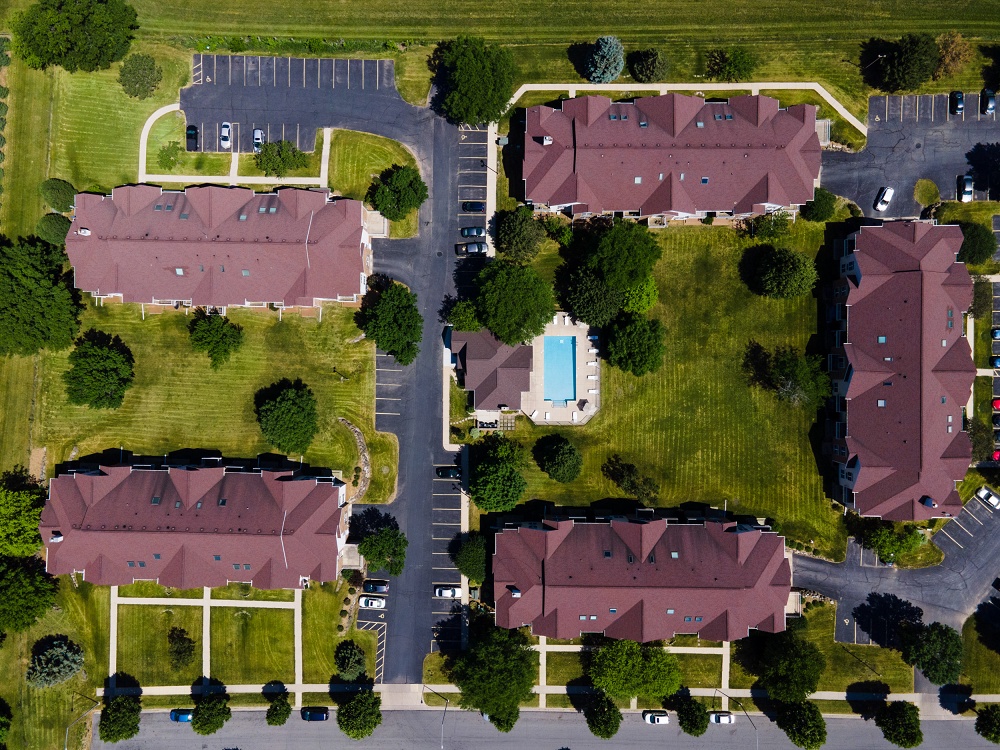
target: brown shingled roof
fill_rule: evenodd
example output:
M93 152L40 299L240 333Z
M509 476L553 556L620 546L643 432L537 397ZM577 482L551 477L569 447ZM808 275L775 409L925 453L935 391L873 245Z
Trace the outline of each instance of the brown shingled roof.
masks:
M284 188L270 194L255 194L251 189L215 186L190 187L179 193L148 185L116 187L110 196L83 193L77 196L73 227L66 240L67 252L75 271L75 286L96 296L121 296L124 302L160 302L222 307L274 303L286 306L314 306L322 300L353 299L364 292L366 275L370 272L370 240L363 226L363 205L357 201L340 199L328 203L329 192Z
M782 536L731 524L709 523L705 525L672 524L660 519L645 523L616 520L602 523L548 522L541 528L506 528L496 535L493 571L497 626L512 628L530 625L534 634L557 638L575 638L586 632L602 632L610 636L644 642L667 639L679 633L697 633L711 640L734 640L745 637L753 627L771 632L784 630L784 610L791 587L791 571Z
M538 105L527 110L523 171L526 199L538 205L571 206L574 213L612 211L639 211L641 215L685 215L713 211L742 214L764 212L766 208L799 205L811 200L819 174L821 149L815 129L816 106L800 104L781 110L777 100L764 96L737 96L724 103L707 103L700 97L673 94L638 98L633 102L614 102L600 95L562 101L560 110Z
M503 407L515 410L520 409L522 394L530 389L530 376L532 369L533 347L528 345L509 346L498 340L486 329L476 332L452 332L451 350L457 361L457 370L464 375L464 388L474 393L475 408L493 410Z
M223 586L230 581L247 581L259 588L300 588L302 576L321 582L339 577L339 553L347 532L343 483L299 476L290 471L234 472L223 467L143 469L129 466L102 466L99 472L65 474L52 479L40 524L48 571L56 575L82 571L86 581L99 585L125 585L141 579L153 579L166 586L182 588Z

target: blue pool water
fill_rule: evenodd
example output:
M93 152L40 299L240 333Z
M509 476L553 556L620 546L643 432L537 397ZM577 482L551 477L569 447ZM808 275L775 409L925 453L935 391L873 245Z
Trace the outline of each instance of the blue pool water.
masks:
M575 370L576 354L575 350L576 342L575 337L551 336L544 336L544 399L556 402L574 401L576 397L576 375Z

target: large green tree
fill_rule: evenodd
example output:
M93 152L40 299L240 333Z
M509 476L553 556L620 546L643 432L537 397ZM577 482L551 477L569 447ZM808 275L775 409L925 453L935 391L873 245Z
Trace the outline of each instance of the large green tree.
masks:
M598 84L614 82L621 74L625 65L624 48L619 38L614 36L602 36L590 47L584 65L584 74L589 82Z
M147 98L153 94L162 79L162 68L157 65L155 59L149 54L133 54L125 58L119 72L118 82L128 96L142 100Z
M647 281L656 262L661 257L662 251L658 242L646 226L631 221L615 220L612 226L601 233L595 245L586 257L585 265L595 271L608 286L624 293Z
M104 742L114 743L129 739L138 734L140 726L141 710L141 701L138 696L126 695L118 695L106 701L101 711L98 729L99 737Z
M613 698L626 699L640 695L661 700L677 691L681 681L680 669L676 657L655 645L641 645L631 640L608 640L593 652L588 667L588 675L595 687Z
M378 284L369 287L357 317L359 325L367 337L375 342L376 346L394 357L399 364L407 365L413 362L419 352L419 343L422 337L423 319L417 307L417 295L398 282L390 282L386 285Z
M779 399L810 408L818 408L831 395L831 385L829 375L822 370L823 360L819 355L801 355L791 347L779 347L771 357L767 385L775 392Z
M54 213L49 213L42 216L36 224L36 235L50 244L59 246L64 245L69 231L71 227L71 220L62 214Z
M447 320L453 327L455 331L467 332L480 330L483 326L479 321L475 303L471 300L457 300L448 313Z
M603 739L610 739L616 735L621 725L622 715L620 710L611 698L603 693L599 693L591 698L584 709L584 714L587 725L591 732L596 736Z
M168 656L172 670L179 670L191 664L195 657L195 642L188 634L186 629L174 626L170 628L167 633L168 649Z
M535 219L533 210L526 206L520 206L513 210L500 212L497 216L497 249L505 259L519 263L529 263L537 255L540 243L546 236L545 228Z
M259 152L255 156L255 166L267 176L283 177L290 171L308 166L308 157L293 144L286 140L264 143Z
M514 89L514 59L510 49L500 44L488 44L480 37L460 36L456 39L439 45L434 57L443 96L440 103L441 110L451 122L477 124L498 121L506 110Z
M80 307L72 289L72 279L63 271L67 259L63 249L34 238L22 239L12 242L0 237L0 355L33 355L43 348L61 350L70 346L79 328Z
M201 735L210 735L220 730L231 717L228 694L222 693L213 693L199 697L196 701L191 722L193 731Z
M555 305L552 286L531 267L495 262L489 264L481 271L477 280L478 290L476 301L479 320L501 341L513 347L543 333L546 324L551 321L555 311Z
M510 731L519 716L519 705L532 697L536 659L525 635L519 630L508 630L480 620L471 626L468 649L457 656L452 672L453 681L461 691L460 704L463 708L481 711L502 731Z
M785 248L769 249L760 254L755 271L755 290L765 296L781 299L798 297L810 293L818 280L818 273L814 260L803 253Z
M1000 704L992 703L994 704L988 704L977 710L977 714L975 724L975 729L978 734L994 744L1000 744Z
M585 266L576 269L571 273L562 296L575 318L592 326L603 327L618 315L627 299L627 292L613 287L606 283L602 276L591 268Z
M64 180L56 178L50 178L39 184L39 192L46 204L55 211L62 213L69 211L74 205L77 192L76 188L70 183Z
M243 342L243 327L231 322L227 316L221 314L217 308L213 308L210 312L206 312L205 308L199 307L195 311L188 326L192 348L196 351L209 354L212 369L217 369L227 362L233 353L239 350Z
M69 357L69 369L63 374L67 398L71 404L85 405L91 408L116 409L122 405L127 390L131 387L134 379L134 358L128 346L117 335L113 336L105 332L90 328L77 342Z
M366 653L352 638L339 642L335 651L335 664L338 676L345 682L353 682L366 672Z
M541 437L535 444L532 451L536 462L541 470L558 482L566 483L571 482L577 478L582 470L583 458L578 448L562 435L558 434L552 434Z
M292 710L288 692L283 692L276 695L267 708L265 717L266 723L270 726L281 726L285 724L290 717Z
M826 222L833 216L835 211L837 198L835 194L824 188L819 187L815 189L813 199L804 204L800 211L800 215L807 220L819 222Z
M456 567L462 575L466 576L474 585L481 584L486 581L487 557L486 538L479 532L470 532L462 541L453 558Z
M709 723L708 711L704 704L690 695L688 691L682 689L672 700L676 711L679 725L682 731L689 735L697 737L703 735L707 730Z
M65 636L59 636L49 636L35 643L26 676L26 682L36 688L49 687L67 681L81 671L84 664L83 648Z
M349 737L356 740L360 740L370 736L382 721L380 694L370 691L363 691L357 693L337 709L337 722L340 729Z
M881 67L883 87L886 91L913 90L932 79L939 66L941 58L937 41L932 35L925 33L903 35L896 44L891 47Z
M0 556L22 557L36 554L42 542L38 529L41 514L45 501L45 495L33 489L15 490L0 487Z
M136 9L122 0L40 0L14 16L11 26L13 37L13 51L28 67L40 69L57 64L70 72L80 70L89 72L108 68L111 63L122 59L128 51L135 31L138 27Z
M36 557L18 558L0 558L0 632L20 632L26 630L54 604L58 580L46 573L42 562Z
M630 53L627 58L627 65L632 76L637 82L644 83L656 82L664 79L667 73L669 64L665 54L657 48L647 48Z
M895 701L887 704L878 710L875 716L875 723L882 730L884 738L889 742L902 748L913 748L922 744L923 738L920 722L919 711L916 705L908 702Z
M976 222L964 222L960 224L963 234L963 241L957 257L958 261L971 264L981 264L991 259L997 251L997 240L990 228L983 224Z
M611 365L637 376L656 371L662 365L665 349L663 341L663 327L658 319L646 319L634 314L626 313L613 320L606 332L606 358Z
M366 560L369 571L386 570L390 575L397 576L402 573L405 564L406 550L409 542L403 532L396 528L384 527L364 538L358 545L358 551Z
M391 221L400 221L414 210L418 209L428 198L428 188L422 180L417 168L407 165L393 165L382 172L370 185L366 198L378 212Z
M799 637L792 631L785 631L781 633L767 636L759 677L761 687L765 689L771 699L785 703L800 703L806 700L810 694L815 692L826 665L825 657L815 644Z
M520 500L527 486L526 481L521 473L527 464L524 448L521 444L498 431L486 436L472 448L470 457L471 473L469 488L473 501L482 510L488 512L502 512L511 510Z
M825 721L816 703L808 701L797 703L783 704L779 707L776 718L776 723L786 734L793 744L805 750L816 750L826 743L827 735L827 729Z
M934 622L929 625L912 626L905 629L902 639L902 656L905 661L921 670L928 680L937 685L957 683L962 672L963 646L962 636L956 629L939 622Z
M262 434L268 443L289 454L303 454L309 447L318 429L318 416L316 399L311 389L300 379L292 381L285 378L258 392L255 405L255 412Z

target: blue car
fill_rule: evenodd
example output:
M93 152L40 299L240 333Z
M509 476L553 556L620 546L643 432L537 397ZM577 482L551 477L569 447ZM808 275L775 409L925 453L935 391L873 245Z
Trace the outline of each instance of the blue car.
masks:
M993 340L1000 340L1000 328L994 328L991 332L991 336Z
M170 712L170 720L174 722L182 722L189 723L192 721L193 713L193 709L172 709Z
M1000 369L1000 356L990 357L990 363L993 368Z
M329 718L329 709L326 707L303 707L300 712L301 716L304 721L327 721Z

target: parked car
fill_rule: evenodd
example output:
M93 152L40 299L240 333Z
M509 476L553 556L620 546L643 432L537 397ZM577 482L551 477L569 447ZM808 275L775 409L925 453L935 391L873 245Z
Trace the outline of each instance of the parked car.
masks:
M187 151L198 151L198 127L194 125L188 125L186 129L186 144Z
M891 187L883 187L879 192L874 205L875 211L883 211L887 209L894 195L894 189Z
M973 199L973 179L971 175L966 174L959 178L959 198L961 202L971 202Z
M993 90L984 88L980 94L980 110L981 114L993 114L995 111L996 98Z
M461 588L455 587L434 587L435 597L456 599L461 598Z
M998 399L993 399L992 404L992 408L996 411L1000 411L1000 398L996 398Z
M300 712L301 714L301 718L305 721L327 721L329 718L329 709L326 707L302 707Z
M952 115L956 115L964 113L964 93L960 91L952 91L950 94L950 112Z
M715 711L709 713L709 719L711 723L722 724L731 724L735 723L735 717L733 713L726 711Z
M386 580L370 579L363 582L362 591L367 594L385 594L388 592L389 582Z
M1000 414L994 414L992 420L993 426L999 429L1000 429Z
M990 366L994 368L1000 368L1000 356L994 356L990 358Z
M464 201L462 204L462 211L469 213L486 213L486 203L482 201Z
M994 340L1000 340L1000 328L994 328L991 332L991 338Z
M194 709L172 709L169 714L171 722L181 722L190 723L192 720Z
M436 468L435 473L438 478L457 479L461 479L461 472L459 468L454 466L442 466Z
M456 254L463 255L472 255L487 254L487 245L483 242L469 242L471 243L457 244L456 247Z
M461 229L461 237L486 237L486 231L484 227L465 227Z
M987 487L983 486L976 493L977 498L995 508L1000 509L1000 498Z
M1000 450L997 450L992 453L992 457L991 460L997 462L995 461L1000 461Z
M669 724L669 715L667 711L659 710L647 710L642 713L643 721L652 725L664 725Z
M365 596L360 598L359 605L361 609L385 609L386 601L383 597Z
M231 150L232 123L228 122L223 122L220 131L220 148L224 150Z
M259 154L263 145L266 142L263 129L255 128L252 134L253 151L255 154Z

